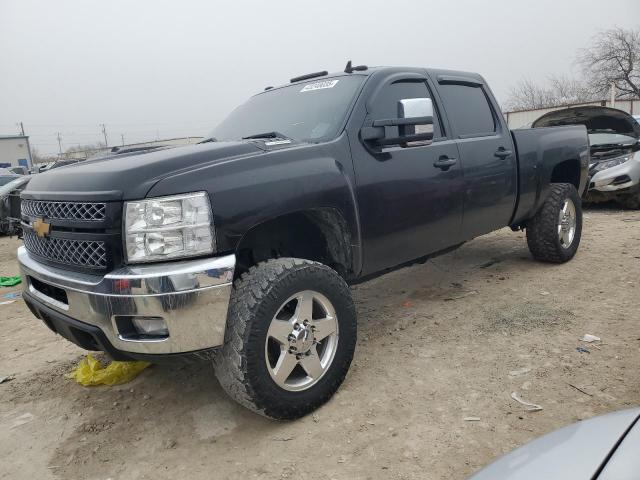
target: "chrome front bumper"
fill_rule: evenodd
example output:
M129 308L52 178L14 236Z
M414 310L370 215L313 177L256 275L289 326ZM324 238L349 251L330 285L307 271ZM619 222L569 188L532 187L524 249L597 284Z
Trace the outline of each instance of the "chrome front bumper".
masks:
M117 351L141 354L167 354L188 353L223 345L228 305L231 292L235 261L235 255L220 257L159 264L123 267L104 276L79 273L48 266L35 260L23 246L17 250L23 281L25 297L45 306L63 316L99 329ZM134 338L120 331L121 319L136 317L161 317L167 325L168 337L159 339Z

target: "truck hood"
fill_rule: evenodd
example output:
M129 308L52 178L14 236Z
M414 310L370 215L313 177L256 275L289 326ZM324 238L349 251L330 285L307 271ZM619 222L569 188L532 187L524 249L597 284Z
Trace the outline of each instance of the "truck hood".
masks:
M594 477L615 451L616 468L634 466L629 472L637 472L640 468L640 459L637 454L639 450L635 440L630 438L626 454L618 448L619 442L624 438L623 447L627 441L625 437L640 415L640 408L634 408L604 415L574 424L541 437L513 451L474 475L468 480L588 480ZM606 478L634 478L631 476L605 477Z
M144 198L149 190L159 181L170 175L199 166L218 163L260 154L266 151L256 142L243 141L239 142L212 142L154 151L142 154L117 156L109 158L90 160L35 175L21 195L25 198L55 200L108 201L125 200Z
M613 108L597 106L582 106L558 110L550 112L542 116L533 122L532 127L542 127L572 125L585 125L589 133L614 133L635 137L633 138L640 139L640 124L629 114L621 110Z

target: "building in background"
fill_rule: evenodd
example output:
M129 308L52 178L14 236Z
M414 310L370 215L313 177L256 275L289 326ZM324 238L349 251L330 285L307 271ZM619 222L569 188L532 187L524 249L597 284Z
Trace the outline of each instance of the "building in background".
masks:
M25 167L29 171L32 167L32 160L28 136L20 135L0 135L0 168L5 168L19 166Z
M624 100L616 100L613 103L609 100L600 100L582 103L568 104L554 107L506 112L504 114L506 118L509 128L513 129L530 127L533 122L543 115L549 112L573 107L595 105L616 108L624 111L634 116L640 114L640 99L628 99Z

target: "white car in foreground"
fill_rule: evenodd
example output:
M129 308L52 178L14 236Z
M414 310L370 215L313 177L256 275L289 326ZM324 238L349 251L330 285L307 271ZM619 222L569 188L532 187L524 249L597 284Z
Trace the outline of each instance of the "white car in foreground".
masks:
M604 415L576 423L541 437L513 451L474 475L470 480L637 480L640 476L640 408L634 408Z

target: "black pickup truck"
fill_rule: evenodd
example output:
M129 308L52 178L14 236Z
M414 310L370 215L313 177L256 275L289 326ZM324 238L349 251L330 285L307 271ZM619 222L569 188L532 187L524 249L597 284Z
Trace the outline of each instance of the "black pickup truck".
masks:
M186 357L212 359L217 377L225 390L244 406L271 418L293 419L312 411L330 398L346 376L356 344L356 314L348 285L450 250L475 237L507 226L526 230L529 249L537 260L560 263L572 259L579 245L582 223L580 196L585 187L590 154L585 126L552 127L510 131L484 78L474 73L420 68L371 68L348 65L344 72L307 74L277 88L268 87L232 112L202 144L88 161L35 176L21 196L24 245L17 252L25 284L24 298L31 311L51 329L87 350L103 350L116 359L141 358L154 361Z

